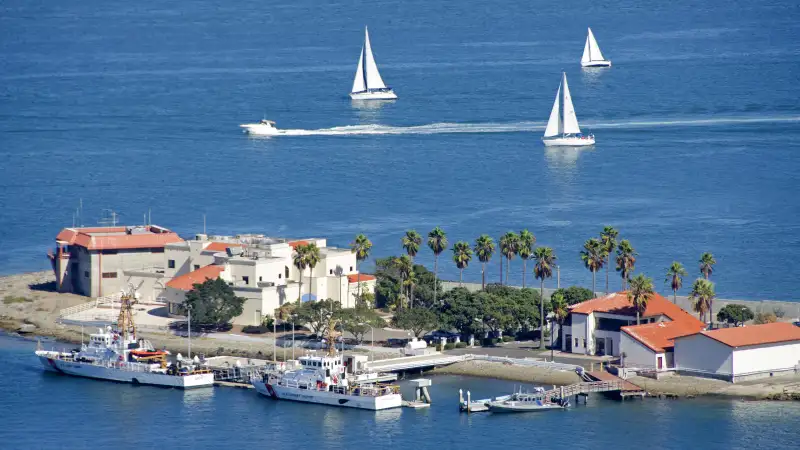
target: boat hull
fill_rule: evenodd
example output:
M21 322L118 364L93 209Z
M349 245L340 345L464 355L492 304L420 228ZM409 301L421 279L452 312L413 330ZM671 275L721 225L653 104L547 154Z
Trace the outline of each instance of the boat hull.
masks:
M271 126L260 124L244 124L239 126L247 133L251 135L260 135L265 136L272 135L276 135L280 134L280 130L279 130L273 126Z
M353 93L349 93L351 99L356 100L393 100L398 98L396 94L391 89L386 91L368 91Z
M581 62L581 66L585 68L600 67L611 67L611 61L605 60L601 60L603 61L595 61Z
M590 146L595 144L595 140L594 136L585 136L581 137L575 136L561 137L543 138L543 142L545 146L554 146L577 147Z
M535 407L531 406L513 406L499 405L489 404L489 411L493 413L514 413L537 412L556 410L561 410L566 409L558 405L549 406L539 406Z
M327 391L317 391L304 389L290 388L284 386L268 384L262 381L254 381L252 383L257 392L264 396L279 400L286 400L300 402L322 404L332 406L345 407L378 411L388 409L397 408L402 406L402 399L400 394L393 394L375 397L367 396L359 396L340 394Z
M37 352L37 356L45 369L49 371L69 375L103 380L154 386L188 389L206 387L212 387L214 382L213 373L196 374L183 376L179 376L156 373L140 372L123 370L77 362L67 361L50 356L45 352Z

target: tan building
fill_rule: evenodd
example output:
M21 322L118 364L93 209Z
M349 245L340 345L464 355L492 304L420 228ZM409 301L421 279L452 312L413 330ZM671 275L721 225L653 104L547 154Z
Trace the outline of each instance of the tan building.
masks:
M160 291L155 285L163 276L163 272L159 274L158 269L163 269L164 263L165 245L183 241L177 234L165 228L153 225L145 226L92 227L88 228L65 228L56 236L56 248L48 254L56 277L57 289L61 292L69 292L92 297L97 297L117 293L132 281L145 299L152 299L158 295ZM146 272L152 275L146 281L128 272ZM144 283L149 281L147 288L142 290Z

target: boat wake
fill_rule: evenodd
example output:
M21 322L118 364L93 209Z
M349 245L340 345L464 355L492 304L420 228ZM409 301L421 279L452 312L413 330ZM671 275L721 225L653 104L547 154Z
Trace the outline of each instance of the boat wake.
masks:
M509 133L542 131L546 128L544 122L523 121L508 123L437 123L424 125L403 127L383 125L362 125L342 126L315 130L295 129L280 130L278 135L291 136L346 136L369 135L432 135L436 134L485 133ZM731 125L768 123L766 124L791 123L800 122L800 116L773 116L771 117L740 117L697 119L652 120L635 120L608 122L584 122L583 127L588 131L604 129L648 129L672 127L722 127Z

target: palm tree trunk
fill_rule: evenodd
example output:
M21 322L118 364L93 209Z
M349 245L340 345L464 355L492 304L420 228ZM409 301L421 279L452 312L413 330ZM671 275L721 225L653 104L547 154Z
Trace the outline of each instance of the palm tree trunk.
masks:
M482 290L485 290L486 281L485 277L486 263L484 262L482 262Z
M608 256L606 259L606 287L605 292L608 293L609 293L609 269L610 259Z
M523 259L522 279L522 288L525 288L526 282L526 259Z
M637 307L637 314L636 312L637 320L637 325L640 325L640 313Z
M433 302L435 306L436 304L437 293L438 275L438 254L436 254L435 256L435 260L434 281L434 285L433 287L434 291L434 295Z
M677 290L674 290L673 303L676 304L677 304Z
M544 281L544 277L542 277L540 289L540 338L539 349L544 349L544 337L543 333L544 329L544 301L543 297Z
M592 293L593 297L596 296L596 271L594 270L592 270L593 288Z
M500 262L500 283L502 286L503 282L503 257L499 258Z
M714 328L714 324L713 305L713 299L710 299L709 302L709 314L710 328L712 329Z
M510 257L508 257L506 263L506 284L509 284L510 276L509 278L510 272Z
M460 269L460 275L459 286L462 286L463 284L463 269Z

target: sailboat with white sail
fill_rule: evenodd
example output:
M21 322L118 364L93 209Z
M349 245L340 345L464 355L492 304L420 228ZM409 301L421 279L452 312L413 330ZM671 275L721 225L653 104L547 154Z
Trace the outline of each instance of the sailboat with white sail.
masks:
M356 73L350 95L353 100L390 100L397 99L397 96L390 87L387 87L380 75L372 52L369 37L368 30L365 26L365 40L361 52Z
M611 67L611 61L605 59L596 40L591 28L588 28L588 32L581 61L582 67Z
M543 141L546 146L587 146L595 144L595 140L594 135L583 135L580 129L572 101L565 72L563 73L561 82L550 115L543 138Z

